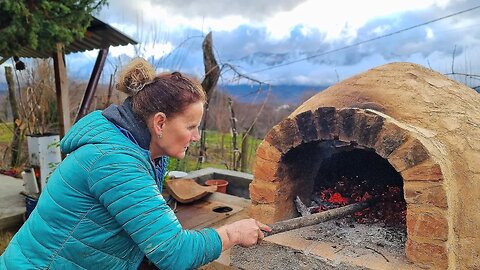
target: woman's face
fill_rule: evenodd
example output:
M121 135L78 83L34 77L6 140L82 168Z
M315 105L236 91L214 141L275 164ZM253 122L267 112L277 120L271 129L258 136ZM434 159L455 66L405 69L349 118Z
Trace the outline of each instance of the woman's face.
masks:
M170 117L163 117L163 120L159 121L154 120L154 124L159 125L161 136L152 136L151 150L153 159L164 155L180 159L185 158L185 152L191 142L196 142L200 139L199 128L203 113L203 102L199 101L191 104L181 113Z

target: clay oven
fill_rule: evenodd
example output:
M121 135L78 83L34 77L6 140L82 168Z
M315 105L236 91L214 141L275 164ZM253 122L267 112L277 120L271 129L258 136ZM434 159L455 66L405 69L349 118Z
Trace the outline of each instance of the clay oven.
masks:
M473 90L440 74L421 66L409 63L391 63L368 71L343 81L317 94L297 108L290 116L271 129L258 149L254 169L254 179L250 186L252 205L252 216L266 223L292 218L298 216L293 200L298 196L305 199L312 195L314 187L328 168L339 161L331 162L332 157L338 157L342 160L364 160L360 167L377 171L380 167L390 166L393 173L398 175L406 204L406 221L407 237L405 245L405 255L408 261L421 268L446 269L480 269L480 95ZM383 162L381 166L374 165Z

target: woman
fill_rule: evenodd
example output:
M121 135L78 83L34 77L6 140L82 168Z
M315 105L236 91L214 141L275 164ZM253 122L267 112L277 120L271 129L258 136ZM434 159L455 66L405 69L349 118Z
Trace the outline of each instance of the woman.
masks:
M270 228L252 219L245 219L216 229L208 228L196 231L183 229L161 194L162 171L163 157L183 158L189 143L199 140L198 128L202 118L205 95L199 84L177 72L156 76L152 67L141 58L135 60L122 72L117 88L130 95L121 106L113 105L104 110L90 113L73 126L61 141L61 150L68 155L50 177L35 209L0 258L0 269L136 269L145 256L160 269L191 269L215 260L222 251L235 245L252 246L264 237L262 231Z

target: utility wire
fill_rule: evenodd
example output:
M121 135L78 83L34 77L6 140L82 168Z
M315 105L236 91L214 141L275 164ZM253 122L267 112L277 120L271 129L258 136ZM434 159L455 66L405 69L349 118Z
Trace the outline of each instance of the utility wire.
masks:
M306 57L276 65L254 71L246 73L244 74L251 74L258 73L270 70L300 62L329 54L357 46L374 41L398 34L407 31L423 26L458 15L480 8L480 5L474 7L454 13L435 19L419 24L405 28L389 33L373 38L358 42L342 47L324 52L317 54L311 55Z

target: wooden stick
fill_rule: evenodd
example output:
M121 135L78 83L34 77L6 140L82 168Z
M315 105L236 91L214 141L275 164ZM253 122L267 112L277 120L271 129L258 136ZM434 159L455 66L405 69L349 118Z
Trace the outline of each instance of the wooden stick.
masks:
M301 216L307 216L311 215L311 213L308 209L306 205L303 203L299 197L300 196L296 196L294 202L296 206L297 211L299 212Z
M376 200L372 199L367 201L359 202L345 206L333 209L310 215L277 222L268 226L272 228L272 232L264 232L264 236L268 236L279 233L304 227L313 225L333 219L343 217L356 212L362 210L371 206Z

